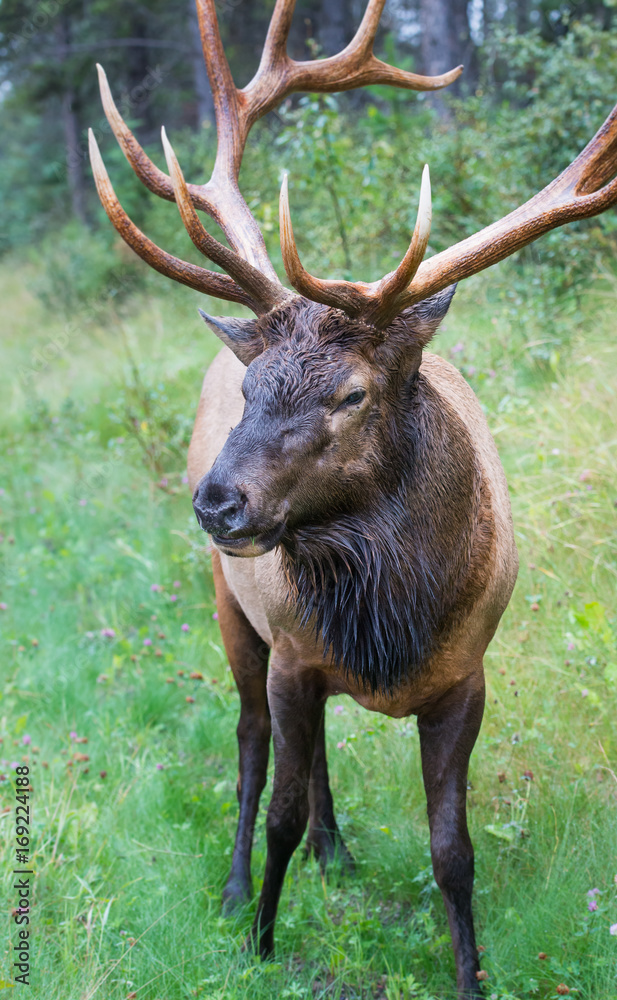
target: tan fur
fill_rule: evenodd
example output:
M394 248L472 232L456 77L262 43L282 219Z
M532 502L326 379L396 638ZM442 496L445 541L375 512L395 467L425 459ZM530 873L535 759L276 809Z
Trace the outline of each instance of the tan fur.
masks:
M482 472L482 515L492 542L478 569L482 585L470 609L454 628L426 671L392 696L367 693L331 665L311 638L298 632L286 598L286 589L277 549L253 559L235 558L219 553L225 580L253 628L273 650L272 663L279 670L297 672L318 669L325 675L328 694L347 693L366 708L399 718L415 713L442 697L450 688L467 678L482 684L482 657L512 593L518 566L507 486L497 451L477 398L457 370L438 356L425 352L420 371L464 423L474 444L477 462ZM188 474L192 492L212 465L232 428L241 420L244 406L241 385L246 369L228 348L223 348L206 373L188 457Z

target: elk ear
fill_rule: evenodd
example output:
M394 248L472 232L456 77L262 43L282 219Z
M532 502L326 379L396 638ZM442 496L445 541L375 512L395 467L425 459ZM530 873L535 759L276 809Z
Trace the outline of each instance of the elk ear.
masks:
M258 329L256 320L231 317L212 317L199 308L199 313L209 327L225 345L229 347L242 363L247 366L262 353L265 347L263 338Z
M418 346L423 348L428 344L436 332L447 312L457 287L455 283L403 311L400 316L408 331L413 335L414 343Z

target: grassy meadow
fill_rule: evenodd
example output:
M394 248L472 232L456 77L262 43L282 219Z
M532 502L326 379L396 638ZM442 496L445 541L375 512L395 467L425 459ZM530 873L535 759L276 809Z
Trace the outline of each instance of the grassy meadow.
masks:
M0 380L2 448L0 478L0 849L4 907L0 941L0 981L12 980L14 831L15 765L31 764L34 867L32 986L15 988L38 1000L225 1000L315 997L436 1000L454 997L454 968L443 904L432 877L416 723L369 714L344 697L327 706L327 735L332 782L340 825L358 864L354 877L327 876L298 850L289 870L280 907L276 962L263 964L240 951L253 908L230 919L221 914L220 895L230 862L236 819L236 724L239 704L218 631L206 537L197 528L184 479L185 455L203 372L218 346L196 316L197 295L154 276L119 301L104 299L64 315L34 293L34 265L5 257L0 274L4 326ZM488 697L484 723L470 767L469 817L476 853L475 913L488 999L547 1000L569 993L578 1000L615 1000L617 986L617 881L617 282L609 275L591 276L585 295L559 302L542 283L542 267L522 273L505 264L461 286L434 348L459 366L484 404L508 476L522 566L514 597L486 658ZM258 891L265 862L266 789L258 822L253 870Z

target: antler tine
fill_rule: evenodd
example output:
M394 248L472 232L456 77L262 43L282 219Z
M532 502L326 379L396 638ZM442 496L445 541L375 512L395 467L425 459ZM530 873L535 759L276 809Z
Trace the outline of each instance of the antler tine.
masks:
M116 139L126 158L139 178L151 192L169 201L174 201L174 190L170 177L161 170L151 161L122 118L114 101L104 68L97 63L99 86L102 104L108 122ZM192 184L191 196L196 204L207 211L201 192Z
M365 304L365 298L357 283L342 280L320 279L314 277L304 268L300 260L292 227L288 193L288 176L285 172L281 188L279 206L280 238L283 262L289 281L296 290L309 299L343 310L350 316L360 315Z
M268 29L258 73L265 67L274 65L287 60L286 47L295 7L295 0L276 0L275 6Z
M419 268L428 244L432 212L429 167L425 165L423 172L417 217L410 245L399 267L380 281L369 283L315 278L305 269L300 260L292 227L288 194L288 179L286 173L283 180L280 197L280 237L283 261L287 275L294 288L310 299L342 310L352 317L362 317L363 321L383 330L401 310L400 302L402 294Z
M205 185L186 184L190 199L196 207L207 212L220 226L234 249L243 251L247 257L256 257L261 270L265 270L271 281L277 277L267 256L262 236L237 188L230 198L226 192L213 186L212 181ZM169 201L175 201L174 185L170 177L157 167L147 155L122 118L113 99L104 69L97 63L102 103L107 119L119 145L131 166L139 178L150 191ZM239 202L245 207L239 207L250 219L241 221L238 234L234 231L233 222L237 221ZM230 223L229 208L234 209Z
M441 290L451 284L481 271L512 254L547 232L568 222L597 215L617 203L617 105L597 133L574 161L554 180L531 199L502 219L429 259L421 264L412 283L399 299L400 307L405 308Z
M280 103L288 94L299 91L318 92L337 92L372 84L386 84L419 91L437 90L447 86L459 77L463 69L462 65L442 75L431 77L400 70L376 58L372 50L385 0L369 0L361 23L354 37L345 49L333 56L319 60L295 61L287 56L285 46L295 0L278 0L271 22L265 49L258 71L248 85L240 93L247 101L246 115L249 125Z
M89 134L89 149L94 178L101 203L114 227L127 244L147 263L157 271L196 290L230 301L238 302L256 311L256 304L251 296L246 292L229 276L201 268L168 254L145 236L125 213L116 196L105 167L94 135L91 128Z
M202 224L195 209L176 155L163 127L161 131L162 140L167 164L173 184L175 197L184 225L192 241L203 254L215 263L224 268L239 284L248 291L254 300L262 305L261 312L266 312L289 297L289 292L278 282L271 281L242 257L222 244L209 234Z
M387 83L395 86L422 91L440 89L455 81L463 71L462 64L447 73L433 77L425 76L404 71L383 62L373 55L373 47L385 0L369 0L361 23L354 37L347 47L338 54L327 59L295 64L299 74L298 89L314 88L317 83L317 90L345 90L368 84ZM320 83L329 84L322 87ZM302 78L305 73L307 78Z
M417 216L412 238L408 250L396 271L382 279L378 286L376 306L368 312L365 318L380 328L387 326L398 312L398 301L400 294L404 292L420 266L427 248L430 235L432 216L432 205L429 167L426 163L423 169Z

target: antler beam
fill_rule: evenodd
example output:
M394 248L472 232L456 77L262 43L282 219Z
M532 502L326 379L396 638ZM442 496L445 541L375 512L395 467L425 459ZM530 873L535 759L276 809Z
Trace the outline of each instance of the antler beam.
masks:
M218 138L216 159L211 179L203 185L187 184L176 169L173 179L150 160L122 118L115 104L103 68L98 66L102 103L109 123L123 152L139 178L152 193L171 201L180 199L179 207L192 239L209 258L225 267L244 287L248 275L251 297L256 304L254 274L238 271L238 256L267 279L259 303L262 312L287 294L280 283L268 257L262 235L238 187L238 178L247 137L253 124L290 94L299 91L336 92L372 84L383 84L416 90L435 90L446 86L460 76L462 65L441 76L427 77L400 70L377 59L373 53L373 45L385 0L369 0L363 19L353 40L341 53L322 60L294 61L287 55L286 45L296 0L277 0L270 24L259 68L248 86L241 90L235 87L223 48L213 0L196 0L203 49L213 94ZM136 238L133 224L125 217L116 199L112 221L122 236L150 264L154 258L143 234ZM223 263L222 251L226 249L206 233L196 216L195 209L204 210L220 225L235 256ZM160 249L156 268L180 281L177 263L168 272ZM191 281L203 281L193 275Z

